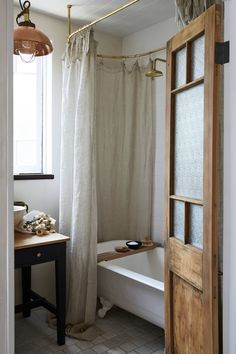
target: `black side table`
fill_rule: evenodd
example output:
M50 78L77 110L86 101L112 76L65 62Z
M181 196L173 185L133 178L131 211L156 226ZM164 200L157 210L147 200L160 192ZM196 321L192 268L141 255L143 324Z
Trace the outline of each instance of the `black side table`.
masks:
M31 309L42 306L57 316L57 342L59 346L65 344L65 306L66 284L66 243L69 239L69 237L56 233L41 237L34 235L18 233L15 233L15 268L21 268L22 272L22 295L23 303L15 306L15 313L18 313L22 312L24 317L29 317L31 313ZM48 262L55 261L56 285L56 305L52 304L31 289L31 266L34 265Z

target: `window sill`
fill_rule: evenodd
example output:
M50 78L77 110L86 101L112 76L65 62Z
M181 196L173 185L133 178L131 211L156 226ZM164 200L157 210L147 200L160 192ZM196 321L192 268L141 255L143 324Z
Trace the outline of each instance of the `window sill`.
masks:
M23 174L15 175L14 176L14 180L45 180L54 179L54 175L52 174L33 173L21 173Z

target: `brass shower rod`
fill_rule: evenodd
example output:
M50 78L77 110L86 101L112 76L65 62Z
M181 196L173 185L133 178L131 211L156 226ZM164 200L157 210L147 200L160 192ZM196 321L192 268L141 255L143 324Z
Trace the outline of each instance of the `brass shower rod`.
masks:
M97 54L97 57L101 58L110 59L126 59L139 58L147 56L150 56L152 54L166 50L166 47L161 47L148 52L141 53L128 55L119 55L121 56L107 55ZM157 60L166 63L166 60L161 58L157 58L154 60Z
M76 34L86 29L91 27L96 24L110 17L123 10L136 3L141 0L134 0L126 4L107 14L96 20L95 20L88 24L82 27L71 33L71 11L72 5L67 5L68 13L68 41Z
M67 5L68 13L68 41L76 34L88 28L89 28L105 19L123 10L136 3L141 0L134 0L122 6L111 12L96 20L95 20L71 33L71 9L73 5ZM163 51L167 48L165 47L161 47L148 52L140 53L139 54L125 55L116 56L112 55L106 55L98 54L97 57L107 59L126 59L139 58L147 56L149 56L152 54ZM158 60L162 62L166 62L166 60L161 58L156 58L156 60Z

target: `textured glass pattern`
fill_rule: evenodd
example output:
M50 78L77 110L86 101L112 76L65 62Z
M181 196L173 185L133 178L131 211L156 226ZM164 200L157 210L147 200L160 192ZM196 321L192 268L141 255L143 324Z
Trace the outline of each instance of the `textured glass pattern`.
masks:
M184 91L176 95L175 120L175 132L174 141L175 139L174 154L174 191L175 195L179 195L192 198L203 199L203 129L204 107L204 86L202 84Z
M180 50L176 53L175 68L176 77L175 80L175 86L176 88L186 84L186 49L184 46L184 48Z
M204 65L205 45L205 37L204 35L192 42L192 59L191 63L192 69L191 67L192 73L192 80L194 80L198 79L203 76L204 76Z
M190 244L194 246L202 249L203 247L203 207L198 205L191 205L190 208L190 221L189 240Z
M183 241L184 241L184 203L179 201L173 201L173 233L174 237L175 237Z

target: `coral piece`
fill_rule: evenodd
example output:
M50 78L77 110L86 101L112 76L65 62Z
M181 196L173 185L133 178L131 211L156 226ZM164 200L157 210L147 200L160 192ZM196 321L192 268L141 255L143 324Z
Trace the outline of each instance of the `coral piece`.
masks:
M35 233L39 236L42 236L47 235L50 233L55 233L55 226L56 220L52 218L47 214L43 212L37 211L32 211L24 216L22 223L20 226L21 230L26 232Z

